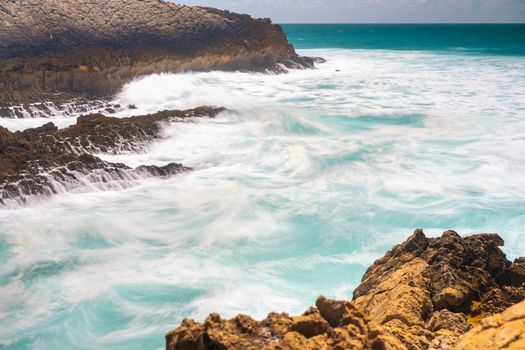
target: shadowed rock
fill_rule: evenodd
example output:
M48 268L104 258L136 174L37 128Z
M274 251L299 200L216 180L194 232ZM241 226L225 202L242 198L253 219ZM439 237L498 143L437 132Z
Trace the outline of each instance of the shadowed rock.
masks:
M98 189L114 189L130 187L135 181L145 177L166 177L190 169L179 164L172 163L162 167L152 166L143 166L133 169L123 164L106 162L91 153L107 153L140 152L149 144L160 138L161 124L199 117L213 117L224 109L202 107L185 111L163 111L151 115L126 118L111 118L98 114L78 117L77 124L60 130L52 123L48 123L41 127L13 133L4 128L0 128L0 204L17 203L24 203L28 197L54 194L67 191L88 189L94 187Z
M503 349L507 343L511 349L522 349L525 327L522 303L496 316L489 316L525 299L525 259L521 258L511 264L499 248L504 242L497 234L481 234L462 238L455 231L446 231L440 238L427 238L421 230L417 230L406 242L396 246L367 270L360 285L355 289L353 301L335 301L320 297L316 303L316 308L309 309L302 316L291 317L286 314L270 314L267 319L257 322L246 316L239 316L230 321L222 320L217 314L211 315L203 325L186 318L180 327L166 334L167 350L258 349L385 349L435 350L452 349L457 345L457 350L476 349ZM245 321L250 327L242 326L239 318ZM473 325L479 325L469 332Z
M194 70L218 70L282 71L283 67L298 68L313 68L315 59L298 56L284 34L280 26L272 24L269 19L254 19L248 16L207 8L184 6L165 1L153 0L80 0L74 1L52 0L14 0L0 1L0 107L40 101L62 101L76 97L101 98L113 95L123 84L140 75L163 72L176 72ZM7 115L9 111L0 109L0 113Z

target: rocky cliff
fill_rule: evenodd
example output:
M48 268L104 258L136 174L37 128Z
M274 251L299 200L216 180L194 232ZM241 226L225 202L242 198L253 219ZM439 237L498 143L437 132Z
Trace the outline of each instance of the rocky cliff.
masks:
M231 320L224 320L217 314L210 315L202 324L185 318L181 326L166 335L166 349L171 350L254 349L280 350L349 349L397 349L401 350L440 349L525 349L525 291L525 258L509 262L500 248L504 242L497 234L481 234L463 238L453 231L446 231L440 238L428 238L418 229L407 241L393 248L367 270L351 301L337 301L319 297L315 307L308 309L303 315L293 316L283 313L271 313L264 321L256 321L245 315L240 315Z
M112 95L125 83L139 75L163 72L177 72L191 70L281 70L285 67L313 67L314 59L298 56L288 41L281 28L267 19L254 19L248 16L207 8L184 6L161 0L0 0L0 107L40 101L61 101L77 97L98 98Z

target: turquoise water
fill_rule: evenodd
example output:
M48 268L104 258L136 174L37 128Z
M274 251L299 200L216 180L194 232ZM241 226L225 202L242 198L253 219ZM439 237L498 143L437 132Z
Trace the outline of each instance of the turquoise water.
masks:
M451 53L525 56L525 24L381 24L357 24L353 25L343 24L292 24L284 24L283 28L295 47L299 49L327 48L403 50L416 50L439 51Z
M349 299L367 266L394 244L402 241L418 226L432 236L452 227L461 233L498 232L506 239L505 251L512 259L525 253L525 62L519 37L508 34L512 26L488 26L485 41L467 26L462 36L474 43L471 50L457 50L458 42L430 47L432 32L420 37L415 33L400 36L398 31L384 31L385 26L297 26L284 27L302 54L326 57L327 61L316 70L294 71L284 75L215 72L149 76L125 86L116 103L137 105L137 113L210 104L226 106L231 110L212 120L199 120L167 126L164 139L139 155L133 154L101 157L131 165L182 162L196 170L168 180L145 180L127 191L70 193L17 209L0 211L0 349L163 349L163 334L188 316L201 320L212 311L229 317L241 312L261 318L275 309L298 314L314 303L317 294ZM36 121L0 121L2 125L21 127ZM384 32L379 39L361 34L375 28ZM435 26L432 33L439 38L449 36Z

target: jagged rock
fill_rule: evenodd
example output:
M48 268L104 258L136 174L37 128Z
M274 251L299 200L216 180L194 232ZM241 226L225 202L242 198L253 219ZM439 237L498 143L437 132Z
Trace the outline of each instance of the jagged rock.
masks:
M240 315L231 320L222 320L218 314L212 314L201 324L189 319L183 320L181 326L166 335L166 350L206 350L219 349L230 350L243 349L288 350L349 349L392 350L405 349L403 345L395 338L385 333L380 326L373 321L365 314L357 309L350 302L329 300L321 296L317 302L318 308L310 308L302 316L292 317L285 313L281 314L272 313L265 319L258 322L245 315Z
M513 266L498 247L503 245L503 240L496 234L481 234L463 238L453 231L446 231L440 238L427 238L421 230L416 230L412 236L404 243L395 247L382 258L376 261L366 272L361 283L354 292L354 301L357 306L362 308L394 334L410 349L428 349L436 338L440 337L439 343L445 342L443 335L435 332L446 328L449 346L451 338L455 338L466 331L465 324L462 320L466 317L473 322L488 314L499 312L511 305L525 299L525 288L520 278L521 265L519 261ZM438 325L448 323L456 326L445 328ZM445 315L447 322L441 321Z
M167 350L256 349L288 350L293 349L384 349L435 350L456 349L502 349L506 343L513 349L523 349L523 333L525 329L525 302L497 316L482 318L502 310L525 299L524 270L525 259L520 258L511 263L499 248L504 242L497 234L480 234L462 238L455 231L446 231L440 238L427 238L421 230L416 230L406 242L396 246L373 264L365 274L360 285L355 289L353 301L336 301L319 297L314 308L310 308L302 316L291 317L286 314L270 314L266 320L256 322L247 317L250 331L243 331L236 319L226 321L214 314L203 325L186 319L180 327L167 334ZM477 327L470 331L472 325L478 323Z
M266 19L254 19L248 16L207 8L179 5L167 1L151 0L18 0L0 2L0 106L5 107L25 103L45 101L58 102L79 97L102 98L112 95L125 83L139 75L164 72L176 72L194 70L282 70L282 65L295 68L313 67L315 60L297 55L279 26ZM0 115L12 115L13 111L4 109L0 110Z
M182 111L163 111L151 115L126 118L112 118L97 114L78 117L77 124L60 130L52 123L48 123L41 127L26 130L21 132L11 133L5 129L0 129L0 140L3 146L0 150L0 205L8 202L23 203L29 197L37 195L48 195L94 185L103 188L124 188L134 181L146 177L156 176L161 177L169 176L190 169L179 164L173 163L161 167L153 166L140 166L134 169L122 164L105 162L91 153L107 153L140 152L150 143L160 138L161 124L200 117L213 117L223 110L222 108L201 107L192 110Z
M508 308L504 312L486 318L480 321L478 325L461 337L454 349L459 350L484 349L491 350L505 349L512 350L521 350L525 349L525 301Z

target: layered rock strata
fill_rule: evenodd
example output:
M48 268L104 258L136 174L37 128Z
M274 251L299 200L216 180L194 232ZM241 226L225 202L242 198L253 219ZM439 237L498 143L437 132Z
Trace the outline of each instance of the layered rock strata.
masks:
M153 73L204 70L219 70L282 71L285 67L294 68L313 67L315 59L298 56L288 41L280 26L272 24L269 19L254 19L249 16L208 8L177 5L168 1L146 0L2 0L0 6L0 106L4 107L42 101L61 101L82 97L91 99L111 96L119 90L123 84L138 76Z
M453 231L446 231L440 238L427 238L421 230L417 230L405 243L396 246L368 269L356 290L352 301L333 301L320 296L315 306L299 316L271 313L264 321L256 321L245 315L240 315L231 320L224 320L214 313L201 324L185 318L181 326L166 335L167 350L248 349L312 350L317 349L408 349L412 350L427 349L478 349L485 345L487 349L503 349L507 343L512 349L523 349L525 345L525 304L521 301L525 299L525 258L509 262L499 247L503 245L503 240L497 234L481 234L463 238Z
M169 176L190 169L179 164L172 163L162 167L152 166L141 166L133 169L123 164L106 162L94 155L102 153L111 154L142 151L147 145L161 137L161 124L201 117L214 117L224 109L218 108L203 107L185 111L163 111L151 115L126 118L112 118L99 114L95 114L79 117L76 124L60 130L51 122L41 127L13 133L0 126L0 204L20 204L25 202L28 197L47 195L79 189L94 187L105 189L128 187L141 178L154 176L159 177Z

